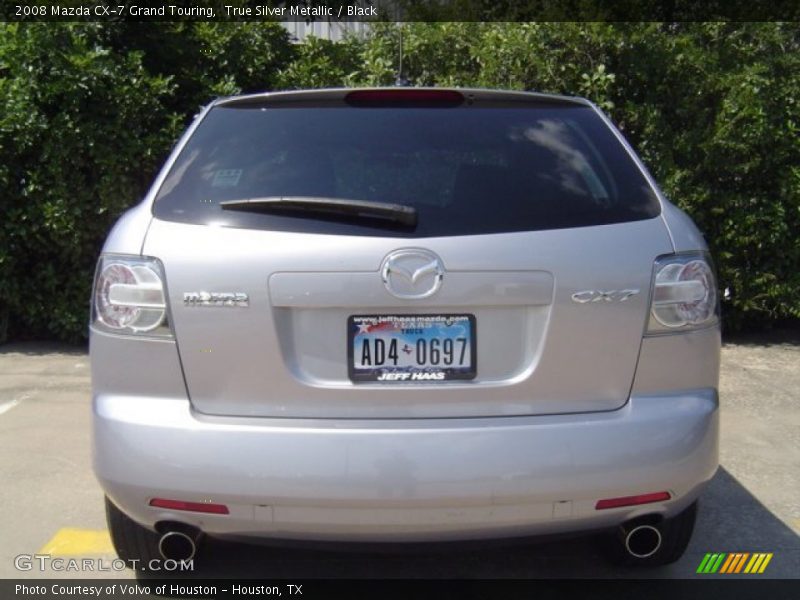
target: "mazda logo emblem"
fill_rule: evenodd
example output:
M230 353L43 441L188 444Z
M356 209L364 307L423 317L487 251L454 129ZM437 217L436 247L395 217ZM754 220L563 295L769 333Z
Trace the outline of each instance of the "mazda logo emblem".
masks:
M381 275L385 288L395 297L403 299L421 299L429 297L436 293L442 285L444 270L441 259L430 251L419 249L408 249L393 252L386 257L381 268Z

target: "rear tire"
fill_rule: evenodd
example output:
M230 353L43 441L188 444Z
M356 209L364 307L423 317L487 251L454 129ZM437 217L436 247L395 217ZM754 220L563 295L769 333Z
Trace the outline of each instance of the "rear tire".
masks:
M132 569L147 569L151 560L162 558L158 548L160 535L140 525L131 519L112 503L110 499L106 496L105 501L106 514L108 527L113 544L118 556Z
M655 553L644 558L640 558L630 554L626 551L625 544L617 532L607 535L605 539L605 554L611 562L618 565L652 567L670 564L681 558L687 548L693 532L697 510L697 501L674 517L650 524L656 528L661 535L661 546Z

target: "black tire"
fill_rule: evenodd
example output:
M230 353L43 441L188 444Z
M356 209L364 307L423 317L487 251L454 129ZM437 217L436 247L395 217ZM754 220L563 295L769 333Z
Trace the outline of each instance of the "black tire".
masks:
M657 522L642 521L642 523L651 525L657 529L661 536L661 545L655 553L642 559L627 552L622 536L617 533L609 534L605 539L605 553L608 559L614 564L630 566L654 567L670 564L681 558L687 548L693 532L697 510L697 501L674 517Z
M137 569L147 568L151 560L162 559L158 549L159 535L137 523L131 519L121 511L106 496L105 503L107 522L112 542L119 558L125 561L129 567Z

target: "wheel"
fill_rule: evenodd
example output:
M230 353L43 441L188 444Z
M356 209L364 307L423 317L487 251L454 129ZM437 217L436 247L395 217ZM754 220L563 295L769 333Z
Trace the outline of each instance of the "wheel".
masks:
M105 496L105 507L108 527L113 545L120 559L124 560L130 568L146 568L152 559L162 559L159 550L159 534L140 525L131 519L116 507L109 498Z
M605 554L612 563L620 565L653 567L669 564L676 561L684 554L693 533L697 510L697 502L695 502L673 518L656 521L649 521L645 519L630 524L605 538ZM654 544L661 542L657 549L653 550Z

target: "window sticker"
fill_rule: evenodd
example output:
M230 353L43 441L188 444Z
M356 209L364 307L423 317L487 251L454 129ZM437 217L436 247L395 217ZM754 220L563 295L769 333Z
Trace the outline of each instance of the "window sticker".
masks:
M234 187L238 185L242 173L242 169L224 169L216 171L212 183L212 187L221 188Z

